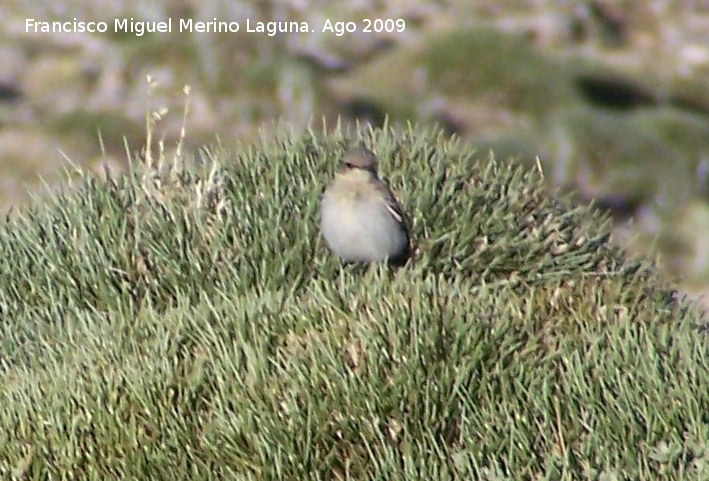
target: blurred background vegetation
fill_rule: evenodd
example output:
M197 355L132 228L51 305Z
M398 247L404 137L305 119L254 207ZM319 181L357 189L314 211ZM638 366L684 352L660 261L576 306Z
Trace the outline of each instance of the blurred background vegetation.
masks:
M183 84L192 85L187 141L195 151L203 144L255 141L275 119L283 118L297 131L310 123L334 125L339 117L381 124L385 119L438 124L482 153L493 148L498 158L512 156L527 164L539 156L551 188L575 191L582 202L592 199L611 210L615 220L614 240L659 258L669 276L680 278L687 292L709 295L709 28L709 6L705 0L597 0L593 1L531 0L356 0L332 3L322 0L169 0L142 5L124 0L62 1L57 2L5 0L0 25L0 201L4 211L25 201L28 191L42 192L41 178L52 188L60 184L67 159L88 169L119 171L127 166L126 152L142 148L147 101L146 74L161 84L149 104L179 106L184 102ZM198 21L235 20L243 24L241 33L159 33L140 36L111 32L115 18L132 18L145 21L190 18ZM245 20L258 21L306 20L319 32L325 21L356 21L360 31L339 36L329 33L267 35L244 32ZM106 34L25 32L25 19L107 21L111 27ZM362 33L363 18L405 19L405 32ZM168 148L179 136L182 118L173 114L161 125Z

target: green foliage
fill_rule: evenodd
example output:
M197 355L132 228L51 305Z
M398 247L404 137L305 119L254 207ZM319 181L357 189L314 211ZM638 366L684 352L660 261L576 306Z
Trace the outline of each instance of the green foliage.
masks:
M646 110L639 109L631 114L595 109L584 108L580 109L569 109L555 117L547 126L558 133L555 137L552 158L564 152L567 167L560 170L568 180L575 179L579 189L589 197L611 199L629 204L649 205L652 210L662 210L657 204L663 204L666 210L673 213L680 206L686 205L690 199L698 197L699 186L696 178L702 150L706 148L709 125L701 116L685 114L669 108ZM652 199L661 199L658 203Z
M416 255L404 268L342 266L321 243L317 230L319 197L343 150L343 134L279 135L255 149L204 151L201 166L146 162L116 179L85 178L49 204L35 206L0 228L0 476L21 479L674 479L706 475L709 458L709 378L706 339L699 314L656 275L651 263L630 259L610 242L606 217L545 192L541 172L474 155L434 131L362 131L359 136L381 156L381 170L411 216Z
M397 119L426 118L426 114L443 113L442 105L451 105L453 111L474 103L479 109L483 107L492 112L506 111L521 114L528 120L514 126L530 125L530 119L540 119L559 108L577 105L582 102L573 84L573 66L531 48L528 41L488 28L474 26L424 33L413 45L384 53L347 76L332 82L333 91L346 98L363 100L374 104ZM492 115L488 120L495 121Z

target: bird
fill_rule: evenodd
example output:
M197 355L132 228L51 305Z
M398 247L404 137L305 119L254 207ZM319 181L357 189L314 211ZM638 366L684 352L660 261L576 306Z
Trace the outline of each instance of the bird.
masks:
M365 146L361 145L347 149L342 158L341 164L332 182L326 189L322 197L320 231L329 249L346 263L368 264L373 262L386 261L391 265L398 266L403 265L410 256L410 237L406 219L403 210L390 189L379 177L377 157L374 152Z

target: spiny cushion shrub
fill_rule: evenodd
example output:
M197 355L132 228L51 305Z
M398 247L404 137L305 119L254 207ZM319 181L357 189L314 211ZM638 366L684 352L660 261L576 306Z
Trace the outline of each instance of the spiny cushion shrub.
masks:
M327 251L318 234L318 200L343 151L343 133L282 134L258 147L206 150L191 169L181 162L146 165L134 160L132 171L116 178L87 177L45 204L38 204L5 221L0 230L0 477L23 479L616 479L699 479L709 475L709 379L706 328L699 312L671 288L647 261L632 259L609 242L609 221L590 206L577 206L544 190L541 173L469 151L435 131L362 130L358 138L380 154L381 169L411 217L415 256L404 268L344 266Z

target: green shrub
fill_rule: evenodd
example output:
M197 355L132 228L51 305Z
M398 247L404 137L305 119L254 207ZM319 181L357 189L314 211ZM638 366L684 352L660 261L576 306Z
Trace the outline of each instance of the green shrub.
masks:
M709 378L705 327L699 313L656 273L652 263L631 258L609 241L609 221L591 206L577 206L544 190L541 172L475 155L437 132L387 129L361 132L359 136L380 154L381 169L411 217L416 256L403 268L343 266L328 253L317 232L319 198L344 148L342 133L278 134L258 147L205 150L191 169L167 162L133 162L133 170L116 178L86 177L50 201L29 208L0 227L0 476L21 479L680 479L707 477L709 458Z

